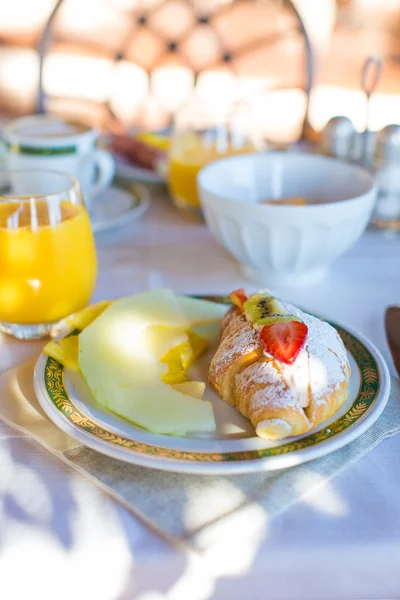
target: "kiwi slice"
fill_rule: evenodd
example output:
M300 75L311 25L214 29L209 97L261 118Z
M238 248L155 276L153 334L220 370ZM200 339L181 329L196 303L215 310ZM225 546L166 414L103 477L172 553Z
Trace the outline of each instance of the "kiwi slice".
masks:
M260 325L267 325L276 322L285 322L297 320L297 318L293 315L287 314L281 303L274 297L270 295L263 294L257 293L259 294L253 294L244 304L244 310L250 320L254 323Z
M271 324L277 322L284 322L297 321L299 320L296 316L288 314L280 314L276 313L269 316L265 317L260 321L257 322L257 324L262 325L266 325Z

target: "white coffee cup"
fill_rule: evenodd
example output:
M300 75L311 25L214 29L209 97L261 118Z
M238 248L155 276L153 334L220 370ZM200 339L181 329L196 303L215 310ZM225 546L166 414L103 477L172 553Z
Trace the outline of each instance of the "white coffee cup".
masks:
M78 179L84 196L87 207L90 211L94 197L112 182L115 172L115 166L114 161L110 153L104 150L96 148L96 142L99 134L97 130L78 122L48 115L35 115L14 120L4 128L2 136L7 148L5 160L7 170L40 170L44 169L64 172L74 176ZM19 186L16 180L13 184L14 191Z

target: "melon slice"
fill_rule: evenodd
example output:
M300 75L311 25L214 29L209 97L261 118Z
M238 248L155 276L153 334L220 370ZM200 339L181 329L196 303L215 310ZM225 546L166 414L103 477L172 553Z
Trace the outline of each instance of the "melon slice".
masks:
M190 320L185 313L172 290L165 288L143 292L116 300L107 308L107 313L114 310L120 315L122 313L130 315L130 321L144 328L154 325L179 328L186 330L190 328Z
M160 326L150 326L146 332L146 343L150 352L156 359L161 360L172 353L176 352L179 354L175 349L184 346L190 348L189 338L188 334L180 329L176 328Z
M218 324L228 309L229 305L183 296L177 296L178 303L190 322L190 327L195 327L201 325L207 325Z
M204 340L206 341L209 346L215 345L219 342L221 334L221 329L219 324L215 324L211 325L197 326L191 332L195 333Z
M181 436L193 431L205 433L215 431L215 422L211 403L188 395L178 391L160 381L158 385L142 387L135 385L134 393L125 387L117 390L115 385L109 392L109 401L107 405L108 410L137 425L154 433Z
M160 352L174 347L179 336L187 335L183 330L188 329L188 321L179 306L173 293L168 290L156 290L116 301L79 335L79 366L95 399L107 409L152 432L176 435L190 431L210 432L216 429L211 403L187 395L163 382L160 378L168 371L168 365L160 362ZM155 326L159 326L158 335L162 329L162 342L157 341L157 332Z
M72 329L77 329L81 331L97 318L111 303L112 301L106 300L97 303L93 305L89 305L80 311L66 318L66 322L68 326Z
M195 398L202 399L205 391L205 383L198 381L188 381L176 384L172 386L175 390L179 391L184 394L186 394Z

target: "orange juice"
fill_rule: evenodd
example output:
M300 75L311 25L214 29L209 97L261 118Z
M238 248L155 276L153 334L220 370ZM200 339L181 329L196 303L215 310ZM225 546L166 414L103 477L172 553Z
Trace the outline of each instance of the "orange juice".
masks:
M188 143L184 144L180 147L173 147L169 158L168 171L168 179L170 191L177 205L181 207L189 207L198 208L200 204L199 198L197 192L197 175L201 168L211 162L227 156L252 152L254 151L254 147L247 145L237 149L231 145L227 145L226 149L221 153L215 143L206 147L199 137L197 141L193 136Z
M48 203L39 199L32 208L30 203L0 202L0 321L8 323L23 324L35 324L55 322L84 307L89 301L94 288L96 277L96 253L88 215L84 207L61 201L58 205L58 216L56 224L50 225ZM16 226L11 227L14 216L18 218Z

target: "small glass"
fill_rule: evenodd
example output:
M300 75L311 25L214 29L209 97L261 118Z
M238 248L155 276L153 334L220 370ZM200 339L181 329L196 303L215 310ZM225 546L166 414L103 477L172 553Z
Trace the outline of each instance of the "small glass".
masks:
M3 172L0 179L0 288L0 330L19 339L37 339L56 333L62 319L84 307L89 301L94 289L97 271L96 252L89 219L77 181L74 177L58 172L35 170Z
M196 213L201 214L200 202L197 190L197 175L201 168L217 159L232 155L261 151L265 149L265 144L256 121L251 105L244 101L234 103L228 106L220 106L216 101L206 100L195 94L176 114L173 129L168 160L168 184L171 197L176 207Z

